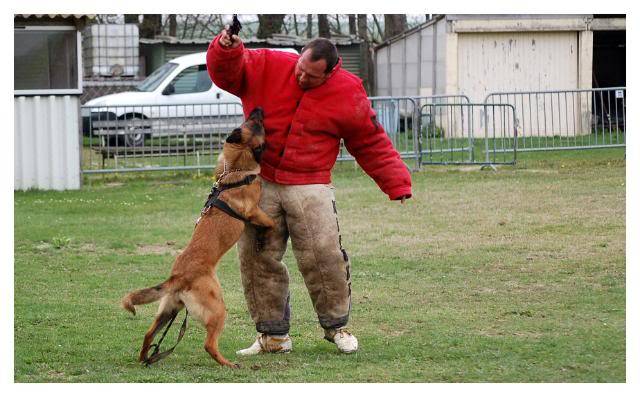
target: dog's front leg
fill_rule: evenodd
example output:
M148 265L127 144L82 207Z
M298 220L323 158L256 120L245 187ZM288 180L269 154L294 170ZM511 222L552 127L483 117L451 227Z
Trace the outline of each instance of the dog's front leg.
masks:
M275 227L275 223L272 218L267 215L266 213L256 206L252 212L248 214L247 218L252 224L269 228Z

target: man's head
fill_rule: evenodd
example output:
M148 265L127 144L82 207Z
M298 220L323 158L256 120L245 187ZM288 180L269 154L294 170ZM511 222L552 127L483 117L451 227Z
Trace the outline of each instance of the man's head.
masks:
M319 86L324 83L337 63L338 63L338 54L335 45L325 38L318 38L309 42L302 50L302 54L298 60L295 69L295 74L296 80L301 89L306 90Z

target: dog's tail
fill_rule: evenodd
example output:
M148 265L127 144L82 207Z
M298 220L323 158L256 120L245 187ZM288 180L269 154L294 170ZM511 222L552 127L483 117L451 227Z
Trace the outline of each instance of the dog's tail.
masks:
M170 290L174 283L173 276L164 282L156 286L142 289L131 292L124 296L121 302L121 306L126 310L130 312L134 315L136 314L135 305L139 305L151 303L156 301L163 297Z

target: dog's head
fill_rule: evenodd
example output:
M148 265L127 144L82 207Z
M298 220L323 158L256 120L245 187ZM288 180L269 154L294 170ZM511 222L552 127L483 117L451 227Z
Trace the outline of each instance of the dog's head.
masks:
M264 114L262 108L256 107L250 114L246 121L238 128L234 129L230 135L226 138L226 143L236 146L236 149L243 147L250 149L256 162L259 163L263 152L265 148L265 133L263 123Z
M233 130L229 135L222 150L223 157L229 167L237 169L251 169L259 164L266 145L263 121L265 116L261 108L257 106L251 113L241 126Z

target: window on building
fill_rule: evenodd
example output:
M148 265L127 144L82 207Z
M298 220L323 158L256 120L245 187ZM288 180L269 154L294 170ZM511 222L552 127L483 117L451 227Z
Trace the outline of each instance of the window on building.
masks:
M69 30L47 29L31 27L14 30L14 89L17 94L60 93L81 93L81 84L79 80L78 61L78 32L73 28Z
M189 67L180 72L172 82L175 89L174 94L180 94L204 92L210 89L212 85L211 80L207 72L206 65L198 65Z

